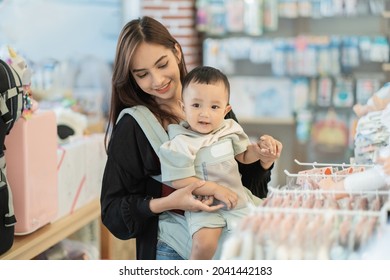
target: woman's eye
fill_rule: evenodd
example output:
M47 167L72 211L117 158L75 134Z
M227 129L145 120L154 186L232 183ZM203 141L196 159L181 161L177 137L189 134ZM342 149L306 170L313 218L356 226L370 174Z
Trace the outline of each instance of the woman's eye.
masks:
M144 74L137 74L137 77L142 79L142 78L146 77L147 73L142 73Z
M165 68L168 64L168 62L167 62L164 64L159 66L158 68Z

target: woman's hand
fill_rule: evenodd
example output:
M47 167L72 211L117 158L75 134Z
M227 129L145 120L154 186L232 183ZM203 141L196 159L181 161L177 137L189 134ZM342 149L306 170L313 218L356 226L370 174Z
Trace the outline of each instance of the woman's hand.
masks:
M206 196L196 196L196 199L200 200L203 204L205 204L209 206L213 204L214 200L214 196L210 195Z
M205 181L198 181L191 184L186 187L179 189L170 194L167 198L169 198L177 206L173 206L172 209L180 209L186 211L193 211L195 212L200 211L213 212L221 208L225 205L218 205L210 206L213 201L213 197L211 196L200 200L195 197L193 193L195 190L205 185Z
M276 160L280 157L283 147L282 143L272 137L273 136L267 135L262 135L257 143L257 145L259 149L260 162L263 168L265 169L269 169Z

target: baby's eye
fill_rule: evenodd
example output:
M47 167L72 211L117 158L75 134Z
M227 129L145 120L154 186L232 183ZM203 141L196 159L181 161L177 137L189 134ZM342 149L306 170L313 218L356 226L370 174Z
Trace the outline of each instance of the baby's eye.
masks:
M214 105L213 104L212 109L218 109L221 108L217 105Z
M192 106L196 108L199 108L201 106L197 103L194 103Z

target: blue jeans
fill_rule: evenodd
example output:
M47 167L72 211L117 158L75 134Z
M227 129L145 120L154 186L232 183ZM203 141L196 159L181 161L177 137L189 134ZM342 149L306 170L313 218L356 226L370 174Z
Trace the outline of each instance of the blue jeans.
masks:
M156 260L184 260L176 251L167 244L159 240L158 240L156 252Z

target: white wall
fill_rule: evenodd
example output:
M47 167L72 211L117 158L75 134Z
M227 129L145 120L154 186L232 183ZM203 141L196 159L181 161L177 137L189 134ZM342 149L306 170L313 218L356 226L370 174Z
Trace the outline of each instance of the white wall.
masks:
M121 0L5 0L0 2L0 45L10 45L25 56L35 61L52 58L58 60L72 59L92 54L108 62L112 62L118 35L122 27L124 18L123 7L125 7ZM134 16L138 10L132 8L133 2L136 8L139 1L124 0L127 4L127 11L131 10L130 16Z

